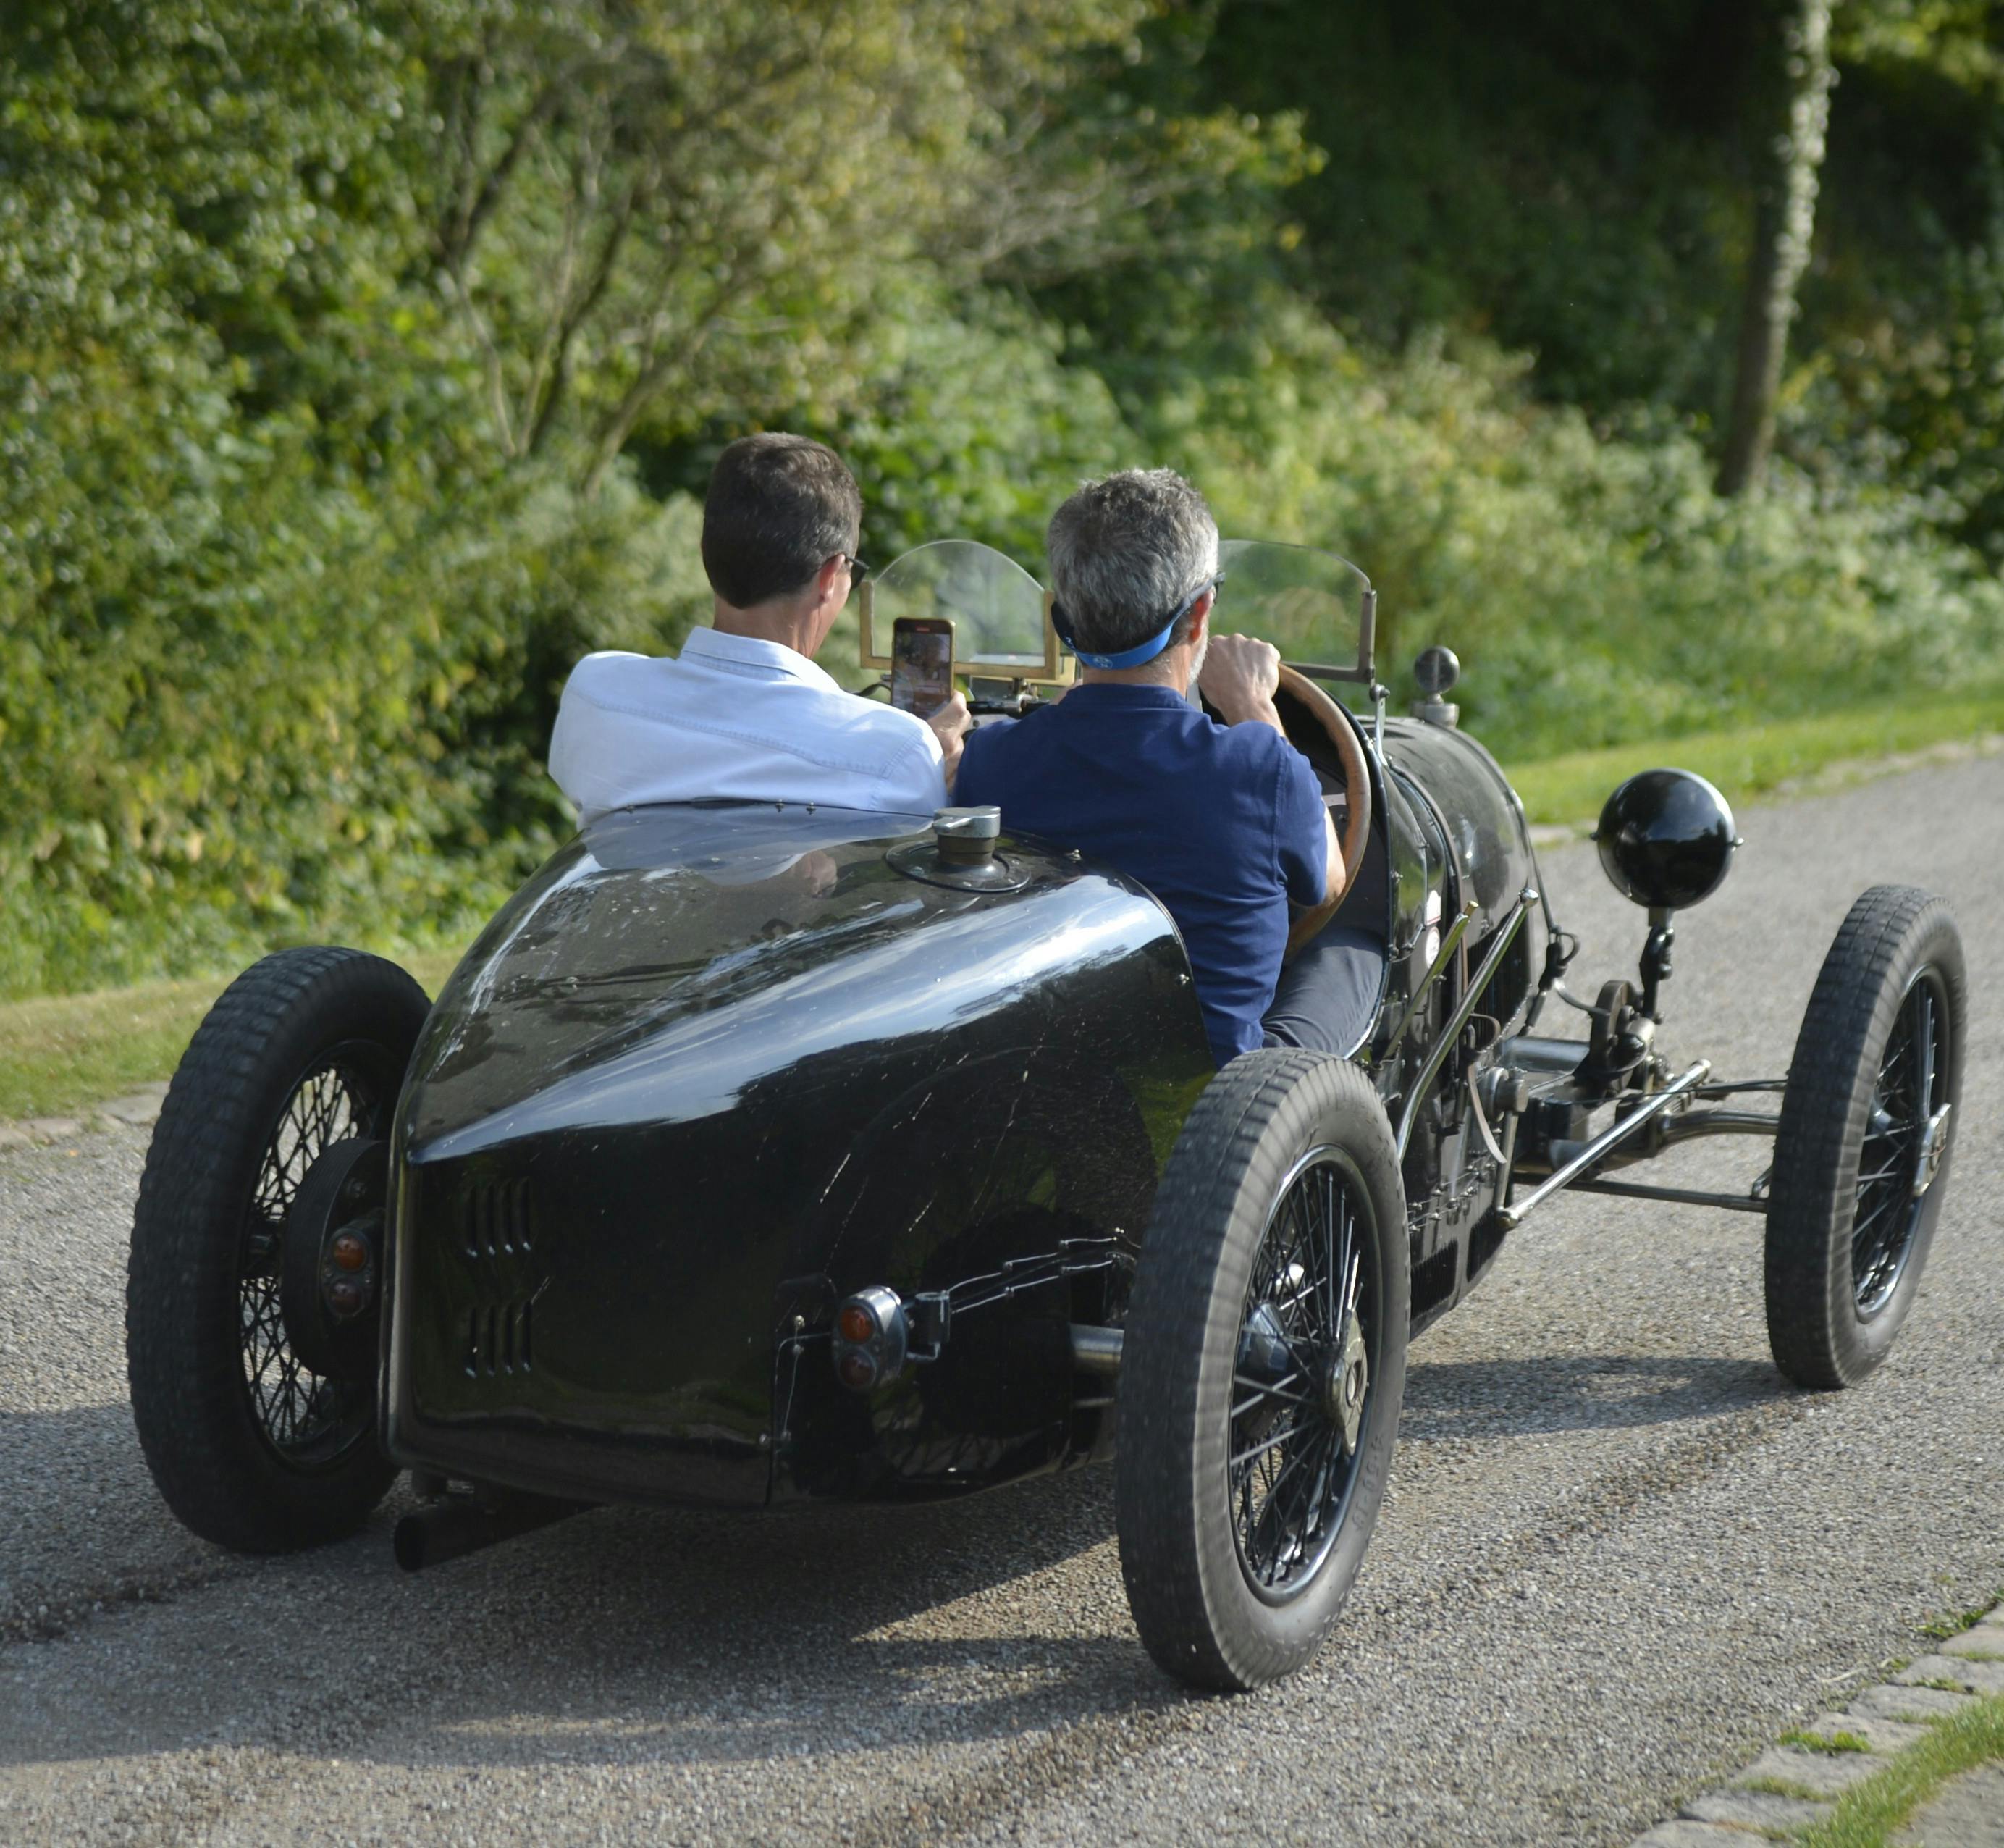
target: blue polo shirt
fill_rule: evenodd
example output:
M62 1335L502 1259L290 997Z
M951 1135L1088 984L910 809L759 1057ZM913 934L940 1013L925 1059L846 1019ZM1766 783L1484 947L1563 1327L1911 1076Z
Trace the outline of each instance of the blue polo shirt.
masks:
M1082 685L1019 721L985 725L968 736L953 794L958 805L999 805L1005 827L1079 850L1144 885L1167 908L1183 938L1212 1050L1220 1063L1263 1042L1261 1017L1272 1002L1285 948L1290 903L1314 904L1326 896L1326 836L1321 789L1307 760L1269 725L1221 725L1166 686L1098 682Z

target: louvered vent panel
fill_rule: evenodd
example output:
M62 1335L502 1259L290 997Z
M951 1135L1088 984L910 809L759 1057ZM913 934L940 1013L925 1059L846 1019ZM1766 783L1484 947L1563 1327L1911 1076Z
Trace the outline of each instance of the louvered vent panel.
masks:
M478 1182L469 1188L465 1197L464 1247L468 1257L493 1260L528 1253L533 1249L534 1231L529 1183L524 1180Z
M526 1180L477 1182L464 1195L462 1250L479 1287L477 1303L467 1312L464 1325L464 1371L473 1378L499 1378L529 1373L534 1366L534 1303L539 1275L531 1263L537 1236L531 1191Z
M522 1297L509 1302L487 1303L468 1311L465 1330L465 1371L473 1377L501 1377L528 1373L533 1369L533 1299Z

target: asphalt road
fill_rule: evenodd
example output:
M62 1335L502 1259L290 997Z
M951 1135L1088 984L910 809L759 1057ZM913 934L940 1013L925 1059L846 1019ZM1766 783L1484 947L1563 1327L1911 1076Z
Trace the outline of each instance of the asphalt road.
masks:
M1993 758L1745 813L1746 849L1725 890L1682 921L1665 1046L1738 1077L1782 1072L1817 965L1852 896L1873 880L1911 882L1947 893L1960 911L1976 987L1953 1191L1915 1310L1888 1365L1860 1390L1812 1397L1784 1387L1766 1354L1757 1218L1577 1197L1514 1234L1484 1286L1417 1345L1392 1492L1345 1622L1309 1672L1256 1697L1186 1698L1157 1676L1131 1630L1112 1541L1110 1473L1098 1471L931 1510L737 1518L603 1511L409 1580L390 1559L391 1503L363 1536L315 1555L247 1562L187 1538L154 1496L129 1425L121 1343L123 1249L145 1138L122 1131L0 1161L0 1839L242 1842L825 1842L1609 1843L1625 1840L1891 1654L1914 1653L1919 1622L2004 1587L2004 1042L1991 973L2004 959L2004 763ZM1562 920L1585 938L1577 987L1629 970L1644 926L1578 847L1546 856ZM1758 1145L1725 1141L1679 1152L1688 1174L1739 1173Z

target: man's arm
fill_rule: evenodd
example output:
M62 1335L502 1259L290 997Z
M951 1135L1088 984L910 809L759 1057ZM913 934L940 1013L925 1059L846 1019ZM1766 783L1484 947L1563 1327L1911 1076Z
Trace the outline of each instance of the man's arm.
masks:
M590 819L595 806L601 811L599 768L594 759L594 717L602 722L604 715L590 708L579 689L576 670L562 693L546 758L547 773L579 813L580 822Z
M1281 661L1277 649L1262 640L1235 633L1214 637L1209 644L1200 680L1200 692L1228 724L1252 723L1269 725L1284 738L1286 735L1274 701ZM1345 882L1340 847L1331 814L1326 804L1321 805L1326 840L1327 901L1333 901L1342 895Z

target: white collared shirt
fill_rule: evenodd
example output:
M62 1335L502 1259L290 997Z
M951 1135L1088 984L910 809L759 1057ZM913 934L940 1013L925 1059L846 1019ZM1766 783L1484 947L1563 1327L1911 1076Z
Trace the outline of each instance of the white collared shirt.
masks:
M929 816L947 801L940 745L932 729L914 715L847 692L808 657L780 643L700 628L691 633L676 659L612 650L591 654L579 663L565 686L549 748L548 772L589 823L613 808L707 798L786 801Z

